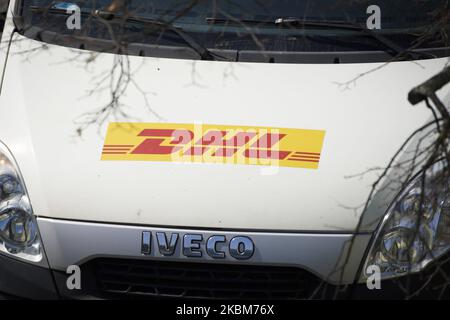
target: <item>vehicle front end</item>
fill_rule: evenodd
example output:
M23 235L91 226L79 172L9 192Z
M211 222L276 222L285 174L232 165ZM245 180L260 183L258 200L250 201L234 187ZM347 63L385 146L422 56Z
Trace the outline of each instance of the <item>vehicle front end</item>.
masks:
M434 135L433 116L425 101L413 108L406 97L412 89L441 71L448 62L449 50L439 32L429 30L431 13L437 14L441 0L414 4L400 14L399 8L409 1L381 1L383 28L368 29L369 3L331 7L330 1L247 2L241 6L228 1L82 1L12 0L9 5L2 39L0 108L0 291L9 296L39 299L120 299L139 298L280 299L449 298L450 290L441 278L449 275L450 217L447 181L441 181L442 158L426 167L403 167L397 164L410 163L413 155L418 164ZM441 89L436 97L449 104L448 87Z

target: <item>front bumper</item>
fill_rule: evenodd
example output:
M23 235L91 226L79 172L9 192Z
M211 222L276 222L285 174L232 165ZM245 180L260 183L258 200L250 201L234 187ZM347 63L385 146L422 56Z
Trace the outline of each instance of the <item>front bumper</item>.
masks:
M38 218L39 229L48 260L50 268L64 272L69 265L80 265L95 258L110 257L129 259L139 259L178 262L192 262L266 266L276 266L301 268L330 283L352 283L354 279L370 239L371 235L366 233L355 235L344 233L298 233L238 231L209 230L120 225L112 224L61 220L46 218ZM203 238L200 244L200 249L204 254L200 257L187 257L183 253L179 240L173 254L169 256L163 256L159 251L155 240L151 242L151 254L143 256L141 250L142 232L150 232L153 236L158 232L164 232L169 239L172 233L178 233L181 240L185 234L200 234ZM237 260L228 254L222 259L215 259L206 254L206 239L214 235L224 236L228 242L234 237L243 236L251 238L255 248L253 255L247 260ZM227 243L217 244L217 250L227 252ZM346 260L345 268L341 265Z
M31 299L55 299L59 298L56 289L51 270L45 268L13 259L0 254L0 291L2 294L4 299L10 299L15 297L19 297Z
M380 290L368 290L366 284L353 284L370 238L370 234L353 236L344 234L296 234L257 232L237 232L173 229L58 220L39 217L38 222L50 269L26 263L0 255L0 292L15 296L34 299L82 298L149 298L180 297L209 298L316 299L366 299L401 299L406 298L449 299L450 289L446 286L450 272L450 258L445 257L419 274L403 279L383 281ZM228 237L243 235L251 237L255 243L255 254L250 260L240 261L229 258L218 260L205 256L199 259L184 257L178 248L173 256L167 257L159 255L155 246L153 256L145 257L140 254L140 243L142 231L158 232L193 232L205 235L218 234ZM66 283L69 276L65 271L69 265L81 266L82 285L80 290L68 290ZM345 268L340 268L349 247L350 239L354 239L353 248Z

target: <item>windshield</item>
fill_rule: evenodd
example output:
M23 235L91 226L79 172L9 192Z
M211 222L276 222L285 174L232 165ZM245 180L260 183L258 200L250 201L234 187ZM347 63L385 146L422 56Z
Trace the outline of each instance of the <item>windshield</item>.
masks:
M389 53L395 43L397 54L400 49L413 50L447 47L448 12L448 0L391 0L377 1L351 0L315 0L307 1L285 0L246 0L242 1L220 0L205 1L199 0L92 0L62 2L43 0L23 0L17 11L24 35L43 41L78 47L91 50L110 51L105 45L109 42L116 42L112 47L122 46L121 53L142 44L144 49L138 51L142 55L148 55L147 45L172 46L179 48L190 46L183 37L169 29L150 24L148 20L157 20L189 35L196 44L212 50L233 50L244 56L246 51L287 53L372 52L383 51ZM75 21L70 15L73 4L80 8L79 25L71 29L67 20ZM72 40L63 40L55 35L73 36ZM130 17L145 18L148 22L131 20ZM382 41L372 34L382 36L390 42ZM98 15L98 12L110 12L110 16ZM344 28L343 23L359 28ZM321 22L319 26L310 22Z

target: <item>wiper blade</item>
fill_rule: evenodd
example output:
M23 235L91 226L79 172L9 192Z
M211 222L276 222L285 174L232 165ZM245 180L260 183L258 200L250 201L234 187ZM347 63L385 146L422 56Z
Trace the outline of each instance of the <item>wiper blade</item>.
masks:
M209 17L204 20L209 24L240 24L259 25L264 26L264 25L295 28L302 28L333 29L350 30L365 34L375 40L386 48L386 52L395 57L401 57L406 54L414 53L413 51L409 51L377 32L359 25L358 24L345 21L336 21L320 20L320 21L296 18L278 18L274 20L233 20L221 18Z
M260 24L258 25L265 24L273 24L276 22L272 21L257 20L247 19L228 19L212 17L207 17L206 19L205 17L205 22L209 24Z
M106 20L120 20L143 24L156 26L161 28L164 30L168 30L174 33L192 49L200 56L201 60L216 60L216 56L212 53L205 47L198 42L181 28L180 27L176 27L171 24L164 21L142 17L135 16L117 15L113 12L108 11L96 10L93 14Z
M171 31L179 37L185 44L196 52L200 56L201 60L216 60L216 55L212 53L183 30L182 28L176 27L171 24L166 22L148 18L122 15L118 15L111 11L95 10L96 11L81 10L81 15L89 15L91 14L105 20L120 20L143 24L156 26L162 29ZM67 14L67 8L54 6L48 7L31 6L30 10L38 14Z
M45 14L49 13L51 14L55 14L72 15L71 11L67 12L67 10L71 8L70 7L71 4L66 3L63 3L59 4L55 4L51 6L29 6L30 11L31 11L36 14ZM92 12L88 10L83 9L85 10L81 10L81 14L89 14Z
M328 20L317 21L304 19L292 18L278 18L274 20L274 25L283 26L305 28L314 28L335 29L348 30L360 32L374 39L384 46L390 51L387 52L396 56L400 56L406 53L406 49L392 41L386 37L370 29L365 28L365 27L355 23L344 21L326 21Z

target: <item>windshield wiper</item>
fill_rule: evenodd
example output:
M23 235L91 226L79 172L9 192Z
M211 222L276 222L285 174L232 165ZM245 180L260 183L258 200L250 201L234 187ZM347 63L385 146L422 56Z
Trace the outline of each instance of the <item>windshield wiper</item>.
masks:
M198 42L181 28L180 27L176 27L171 24L164 21L142 17L135 16L117 15L115 13L108 11L96 10L93 14L106 20L119 20L148 25L159 27L164 30L168 30L174 33L183 41L200 56L201 60L216 60L215 54L211 53L208 49Z
M166 22L148 18L122 15L118 15L113 12L109 11L96 10L92 12L85 10L81 10L81 15L87 15L91 14L105 20L119 20L142 24L155 26L159 27L163 30L167 30L171 31L179 37L186 45L192 49L199 55L201 60L216 60L216 56L226 59L225 58L212 53L188 34L180 27L176 27L171 24ZM66 8L58 7L44 7L32 6L29 10L39 14L67 14Z
M362 26L358 24L345 21L329 21L325 20L321 21L315 21L302 19L292 18L279 18L274 21L274 25L283 26L305 28L314 28L337 29L355 31L365 34L370 37L374 39L387 48L389 53L397 57L401 56L405 53L405 49L401 46L392 41L386 37L372 30Z
M272 25L281 27L300 28L332 29L349 30L365 34L375 40L386 48L384 51L395 57L401 57L406 54L416 53L408 50L397 44L386 37L373 30L366 28L355 23L344 21L312 20L296 18L278 18L274 20L232 20L220 18L208 17L205 21L209 24L223 24L227 23L234 24L243 24L266 25Z

